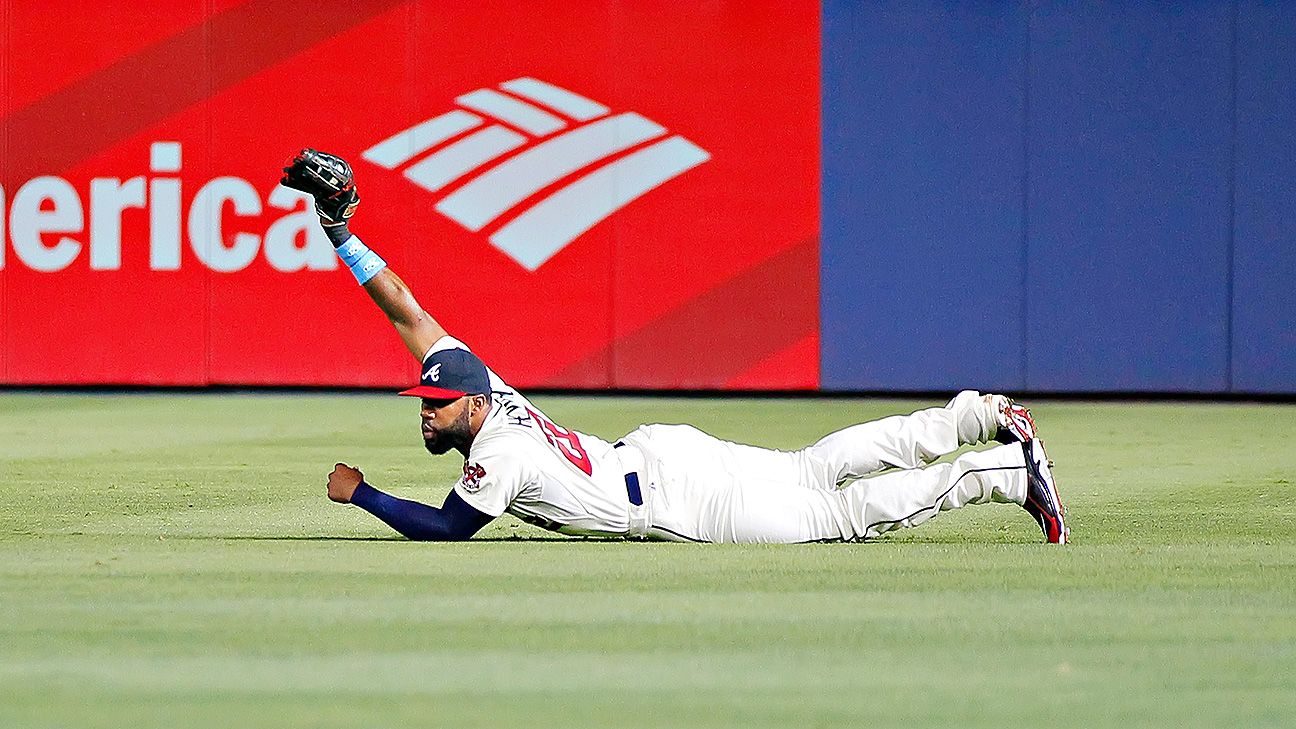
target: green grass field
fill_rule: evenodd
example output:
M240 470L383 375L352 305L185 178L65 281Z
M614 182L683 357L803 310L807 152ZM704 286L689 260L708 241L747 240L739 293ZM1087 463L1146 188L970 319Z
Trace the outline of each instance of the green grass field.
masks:
M0 637L0 727L717 726L1170 727L1292 726L1296 717L1296 406L1040 402L1034 408L1070 510L1074 545L1046 547L1030 517L1014 506L984 506L948 513L920 528L871 543L756 547L626 543L553 537L505 517L469 544L436 545L404 542L359 509L328 503L322 484L335 459L358 464L373 483L407 497L439 502L462 464L452 455L434 459L421 449L415 402L387 396L220 396L0 394ZM613 437L643 422L691 422L719 436L774 447L799 447L833 428L934 403L891 400L831 401L537 398L559 423Z

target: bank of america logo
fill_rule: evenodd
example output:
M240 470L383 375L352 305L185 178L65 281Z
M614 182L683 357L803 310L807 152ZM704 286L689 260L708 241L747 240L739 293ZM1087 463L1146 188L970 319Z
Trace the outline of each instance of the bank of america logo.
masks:
M529 270L535 270L586 231L632 201L711 157L705 150L634 112L613 114L608 107L571 91L531 78L518 78L499 85L499 89L478 89L455 99L460 107L398 133L363 152L363 158L387 169L397 169L421 157L403 170L405 178L438 196L434 209L472 232L504 223L488 235L490 243Z

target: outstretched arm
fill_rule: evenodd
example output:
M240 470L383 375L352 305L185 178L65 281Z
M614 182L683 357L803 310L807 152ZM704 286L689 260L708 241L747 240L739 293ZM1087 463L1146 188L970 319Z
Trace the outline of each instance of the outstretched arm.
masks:
M409 350L420 362L435 342L447 333L438 322L424 310L405 283L387 267L386 262L349 231L348 223L359 203L351 168L345 161L335 156L309 149L304 149L289 161L280 184L312 194L322 227L333 243L339 256L390 321Z
M372 514L408 539L416 541L460 541L469 539L493 518L469 506L453 489L447 496L441 508L398 498L378 490L362 482L355 491L351 502Z
M369 512L407 538L417 541L460 541L468 539L494 518L469 505L453 490L448 494L441 508L391 496L367 484L360 471L339 462L329 477L328 488L329 498L339 503L352 503Z

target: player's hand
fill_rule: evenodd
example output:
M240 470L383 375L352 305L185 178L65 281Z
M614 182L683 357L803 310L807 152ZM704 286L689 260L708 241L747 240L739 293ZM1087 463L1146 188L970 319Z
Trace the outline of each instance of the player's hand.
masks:
M363 475L361 471L343 463L337 463L328 478L327 491L329 499L335 502L344 504L349 503L357 487L363 481Z
M309 194L313 197L317 213L325 226L344 225L354 213L359 201L350 165L339 157L308 148L304 148L292 157L284 168L280 184Z

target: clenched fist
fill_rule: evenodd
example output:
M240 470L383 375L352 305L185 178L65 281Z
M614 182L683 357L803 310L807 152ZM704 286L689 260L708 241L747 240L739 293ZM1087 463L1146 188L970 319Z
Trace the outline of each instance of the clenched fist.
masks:
M363 475L361 471L343 463L337 463L328 478L327 489L328 496L332 501L345 504L350 502L357 487L363 480Z

